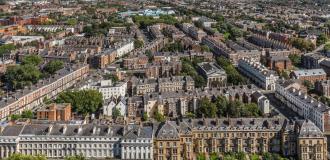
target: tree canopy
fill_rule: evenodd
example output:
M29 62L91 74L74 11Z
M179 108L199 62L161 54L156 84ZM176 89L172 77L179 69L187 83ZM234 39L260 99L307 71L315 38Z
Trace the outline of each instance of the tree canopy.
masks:
M117 117L121 116L121 113L119 109L118 108L114 108L112 112L112 118L116 119Z
M216 59L217 63L226 71L227 77L227 83L235 85L244 84L248 83L247 82L246 78L241 75L232 64L229 60L224 57L221 56Z
M161 112L156 111L154 115L154 119L159 122L164 122L166 120L165 116L160 113Z
M65 159L63 160L86 160L86 158L82 155L77 155L73 156L69 156L65 157Z
M10 88L15 90L17 89L21 89L27 86L37 83L39 79L40 79L42 75L38 68L36 66L29 64L27 65L23 65L9 66L7 70L4 77L5 81L9 87Z
M23 58L22 63L24 65L32 65L36 66L40 65L43 61L43 58L41 56L33 54L29 55L28 55Z
M247 103L245 104L237 100L231 101L230 101L225 97L223 96L219 96L212 100L209 99L205 97L201 99L200 103L199 107L198 105L197 117L201 117L203 116L208 118L221 117L227 117L227 116L235 118L240 117L257 117L261 116L261 113L259 107L254 103Z
M294 66L299 67L301 64L301 56L297 54L291 54L290 53L289 58Z
M8 53L13 50L16 49L15 45L13 44L4 44L6 45L1 45L0 48L0 56L2 56L7 53Z
M45 156L39 155L38 156L26 155L14 153L12 154L7 158L4 159L7 160L47 160L47 158Z
M59 94L55 101L58 103L71 103L73 110L84 115L86 115L90 113L94 113L99 110L102 106L103 102L103 98L101 93L99 91L95 90L80 90L78 91L69 91L63 92Z
M315 46L311 41L303 39L304 38L291 38L290 41L292 45L293 46L298 49L304 51L308 51L308 52L313 50L314 48L315 50Z
M77 24L78 22L78 20L74 18L69 18L71 19L68 19L66 23L69 25L73 25L72 26Z
M134 47L137 48L142 48L144 44L143 41L136 39L134 42Z
M195 58L192 61L188 59L182 59L182 66L181 75L186 76L190 76L194 79L195 83L195 87L200 88L206 86L206 80L201 75L197 73L197 63L201 62L200 60Z
M176 18L170 15L160 15L158 19L151 17L153 16L135 16L134 15L133 20L139 27L140 25L140 28L146 28L148 26L153 25L159 23L163 23L173 25L178 22Z
M324 49L325 52L330 52L330 43L326 43L328 44L325 44Z
M321 45L324 44L329 40L326 34L322 33L317 39L317 45Z
M53 74L57 71L63 68L64 67L64 63L62 61L58 60L54 60L49 62L44 66L43 70L47 73L49 74Z

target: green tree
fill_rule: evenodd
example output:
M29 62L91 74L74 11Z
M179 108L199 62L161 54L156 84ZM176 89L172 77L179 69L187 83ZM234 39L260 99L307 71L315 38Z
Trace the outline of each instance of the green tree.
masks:
M303 84L307 89L309 91L311 91L313 89L313 85L310 81L306 80L305 81L304 79Z
M195 118L195 114L190 112L188 112L187 114L186 112L186 117L189 118Z
M78 23L77 19L73 18L69 18L71 19L68 19L66 23L69 25L73 26L77 24Z
M53 103L53 100L49 99L48 97L44 97L43 102L43 103L47 105Z
M297 54L291 54L290 53L289 58L294 66L298 66L297 67L301 65L301 56Z
M142 121L148 121L149 118L147 113L144 112L142 116Z
M30 110L26 110L22 112L21 117L24 118L33 119L34 115L32 111Z
M291 38L290 41L292 45L293 46L298 49L303 51L307 51L308 52L313 50L314 48L315 50L315 46L311 41L303 39L304 38Z
M250 157L251 160L259 160L259 155L255 154L252 154Z
M210 52L210 50L208 46L206 45L202 45L201 47L201 51L204 52Z
M217 107L217 113L219 117L226 117L228 112L228 108L229 102L226 97L222 96L218 96L215 101L215 103Z
M19 65L8 67L8 68L4 76L5 81L11 89L21 89L25 86L31 85L37 83L37 82L41 77L41 73L37 67L29 64L30 65Z
M13 44L4 44L6 45L1 45L0 48L0 57L4 55L5 54L9 53L11 51L16 49L15 45Z
M65 157L65 159L63 160L86 160L86 158L82 155L77 155L73 156L69 156Z
M134 42L134 47L137 48L142 48L144 44L143 41L136 39Z
M263 159L266 160L272 160L272 156L271 153L267 152L266 152L262 154Z
M195 83L195 87L200 88L206 86L206 81L202 76L197 73L196 68L198 67L197 64L198 62L199 64L199 60L195 59L192 61L184 58L180 61L182 62L182 66L181 75L184 76L190 76L194 79Z
M119 81L119 79L117 75L108 73L104 75L103 78L107 80L112 80L113 83L115 83Z
M206 160L206 157L204 153L199 153L197 156L197 160Z
M289 76L287 72L283 70L282 71L280 74L280 76L284 78L285 79L289 79Z
M54 60L49 62L43 67L45 68L43 68L46 73L47 71L47 73L52 75L53 74L57 71L63 68L64 67L64 63L62 61L58 60Z
M317 39L317 45L321 45L326 43L328 40L327 34L326 36L323 32Z
M216 59L217 63L226 71L227 75L227 83L235 85L244 84L246 84L246 78L245 78L241 75L240 74L232 64L229 60L222 56Z
M91 26L86 26L83 28L83 32L84 32L86 37L89 37L97 35L96 34L95 29Z
M324 49L325 52L330 52L330 43L326 43L328 44L325 44Z
M242 111L242 116L245 117L257 117L261 115L261 113L258 106L256 105L258 104L252 103L247 103L249 104L244 104Z
M146 50L145 53L145 54L148 58L148 61L151 62L152 62L154 57L151 51L150 50Z
M68 91L60 93L56 99L55 102L60 103L71 103L73 110L84 115L86 115L89 113L94 113L97 111L101 108L103 103L103 99L102 95L99 91L95 90L80 90L78 91Z
M112 112L112 117L115 119L120 116L121 116L121 113L119 109L118 108L114 108Z
M237 160L234 156L230 155L225 155L223 159L224 160Z
M33 54L29 55L28 55L23 58L22 63L24 65L32 65L36 66L40 65L43 61L43 58L41 56Z
M216 117L217 109L216 105L210 101L207 97L205 97L201 99L199 107L198 106L197 116L202 117L212 118Z
M10 120L14 120L13 121L17 120L21 118L21 115L17 114L11 114L10 116Z
M154 115L155 120L159 122L164 122L166 120L165 116L160 113L161 112L156 111Z
M220 159L217 153L211 153L210 156L210 158L208 159L213 160L220 160Z
M41 155L34 156L30 155L26 155L14 153L12 154L7 158L4 159L7 160L47 160L47 158L45 156Z

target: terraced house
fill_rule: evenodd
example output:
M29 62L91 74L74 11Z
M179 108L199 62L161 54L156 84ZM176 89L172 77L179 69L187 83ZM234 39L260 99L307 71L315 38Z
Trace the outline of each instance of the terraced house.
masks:
M322 132L312 121L306 120L300 120L293 122L286 119L272 118L216 118L212 119L180 119L176 121L168 121L156 124L152 126L107 124L91 123L84 124L42 123L22 124L10 125L3 128L0 135L0 158L4 158L13 153L19 153L33 155L42 154L49 158L62 158L66 156L78 155L81 154L88 158L115 158L126 159L185 160L192 160L196 158L196 155L203 153L207 154L216 153L220 155L227 152L240 152L261 154L267 152L278 153L288 157L292 156L302 160L308 160L312 159L323 160L327 160L327 139Z

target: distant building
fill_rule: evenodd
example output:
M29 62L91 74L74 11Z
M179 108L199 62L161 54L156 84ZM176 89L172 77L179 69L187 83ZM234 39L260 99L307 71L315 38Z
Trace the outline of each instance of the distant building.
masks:
M306 80L312 82L310 83L315 83L317 81L321 81L326 80L327 75L323 69L310 69L308 70L297 70L290 73L290 77L296 79L300 79L298 80L304 81Z
M72 119L71 114L72 116L71 109L71 104L67 103L59 104L54 103L52 104L46 106L46 107L38 109L37 112L37 119L40 120L58 121L68 121Z
M213 27L211 26L215 24L218 22L214 20L204 16L203 16L199 18L198 21L198 22L202 24L202 26L208 28L209 27Z
M198 64L200 73L202 74L207 81L207 87L218 86L222 86L226 84L227 79L227 75L225 71L218 65L214 62L203 62Z

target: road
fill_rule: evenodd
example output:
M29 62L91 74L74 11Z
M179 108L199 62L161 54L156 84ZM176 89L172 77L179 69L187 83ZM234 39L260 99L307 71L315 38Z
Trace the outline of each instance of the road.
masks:
M271 114L278 114L277 116L283 117L288 119L290 120L294 120L302 118L298 115L284 104L276 98L274 93L265 93L265 96L267 96L270 102L271 108L273 109L273 113Z

